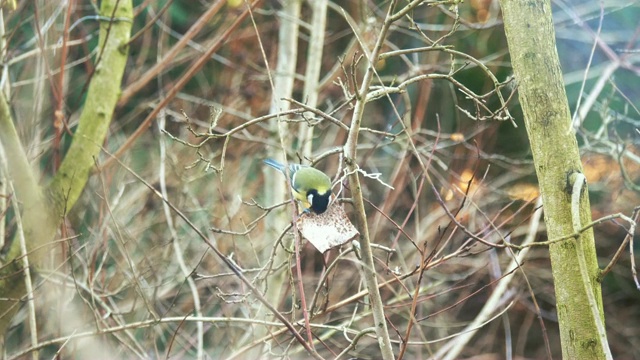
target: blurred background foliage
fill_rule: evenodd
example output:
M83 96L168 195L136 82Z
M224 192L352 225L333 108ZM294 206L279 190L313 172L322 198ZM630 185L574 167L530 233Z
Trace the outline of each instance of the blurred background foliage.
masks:
M526 234L537 194L535 175L517 95L507 103L515 122L471 119L478 114L475 105L451 80L429 79L411 84L405 92L368 103L363 127L398 134L397 138L366 132L361 133L358 165L394 187L394 191L371 179L363 182L373 242L395 250L394 255L376 251L380 283L410 272L422 261L415 245L436 254L420 285L415 275L381 288L393 339L398 340L407 327L411 302L408 292L421 285L416 328L412 333L407 357L424 359L435 353L446 341L433 342L459 331L477 315L511 257L504 249L493 250L471 242L450 220L427 183L421 188L421 169L408 151L400 120L413 131L412 142L430 164L430 174L444 203L468 229L496 242L503 236L518 244ZM177 258L176 241L197 288L202 316L255 319L264 309L176 215L169 226L160 199L123 168L114 163L95 174L77 206L68 215L64 227L71 239L58 245L63 265L39 277L36 293L40 342L73 334L69 327L80 332L194 313L194 301ZM639 3L621 0L603 2L553 0L557 42L572 113L586 109L577 131L590 191L594 218L620 212L629 215L640 202L640 102ZM160 132L156 120L120 159L158 190L164 176L169 200L182 211L263 288L280 285L284 290L277 307L295 321L301 316L292 260L273 267L291 274L285 284L269 284L268 254L284 249L274 245L282 230L271 225L276 212L290 212L282 206L270 212L248 235L240 235L265 211L251 203L268 206L263 178L277 175L262 167L261 160L281 145L266 123L253 124L230 138L222 172L211 168L220 164L224 139L210 139L198 152ZM5 11L10 102L24 146L44 181L52 176L71 139L97 57L97 1L73 1L65 78L58 79L66 8L61 2L19 1L16 11ZM269 113L272 89L267 69L276 68L281 2L269 0L252 9L255 26L247 18L162 112L167 133L194 144L202 140L189 131L183 110L196 132L208 131L213 108L223 111L212 131L218 134ZM518 271L504 303L513 302L503 316L485 325L460 356L487 359L545 357L544 336L549 340L554 358L560 356L550 265L546 248L533 248L522 267L532 290ZM472 0L458 5L459 21L452 33L456 11L446 5L421 6L395 24L383 51L430 46L426 40L444 37L440 43L479 60L505 86L499 90L507 99L515 88L497 0ZM336 81L350 82L349 73L361 52L340 7L358 24L361 36L374 38L386 11L387 1L330 1L317 108L349 124L350 102ZM246 3L229 1L152 81L118 105L104 148L115 152L208 47L246 9ZM122 89L142 78L187 33L214 1L172 1L161 15L166 0L135 1L134 33L143 31L132 43ZM453 80L478 94L490 94L482 100L493 111L501 106L487 73L464 58L441 51L426 51L388 58L375 64L379 75L374 85L391 85L418 74L447 74L454 68ZM166 321L92 337L115 358L196 357L195 322ZM618 358L640 358L640 292L635 287L628 253L602 282L607 326L612 353ZM339 256L336 249L324 256L305 243L301 261L307 298L319 288L318 308L329 308L363 289L354 258L344 257L330 273L326 287L318 286L326 264ZM337 327L313 330L325 343L315 347L329 358L349 346L339 327L357 331L373 325L362 297L319 316L314 322ZM255 329L263 325L231 322L205 322L204 348L208 358L225 358L258 339ZM607 222L595 227L600 266L605 267L623 240L626 224ZM347 133L325 121L314 127L313 157L343 146ZM301 102L311 11L303 1L294 98ZM22 311L6 340L8 356L30 347L26 317ZM269 357L305 358L286 334L269 339ZM61 340L42 348L41 357L50 357L62 348L62 354L82 358L83 340L75 339L68 344ZM366 335L349 356L376 359L376 340ZM333 177L341 166L339 155L324 156L317 166ZM63 101L64 132L56 134L54 120L57 101ZM296 159L298 123L289 123L292 158ZM538 300L545 329L541 328L531 296ZM16 228L9 209L7 239ZM232 231L238 234L215 234L210 227ZM63 315L71 302L81 311ZM546 241L543 225L535 236ZM359 76L363 62L354 67ZM394 224L404 224L402 234ZM166 157L160 151L164 140ZM287 249L292 239L285 235ZM640 248L637 234L634 249Z

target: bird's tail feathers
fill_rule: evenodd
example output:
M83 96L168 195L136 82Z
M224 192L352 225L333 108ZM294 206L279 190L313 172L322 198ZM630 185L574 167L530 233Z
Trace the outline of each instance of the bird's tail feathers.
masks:
M262 161L265 163L265 164L278 170L282 172L284 172L285 166L282 164L270 158L267 158Z

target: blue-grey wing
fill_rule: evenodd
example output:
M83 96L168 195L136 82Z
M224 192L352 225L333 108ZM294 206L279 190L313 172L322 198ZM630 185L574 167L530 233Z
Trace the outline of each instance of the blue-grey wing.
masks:
M292 163L293 164L289 164L289 172L292 174L296 172L302 168L309 167L305 165L296 164Z

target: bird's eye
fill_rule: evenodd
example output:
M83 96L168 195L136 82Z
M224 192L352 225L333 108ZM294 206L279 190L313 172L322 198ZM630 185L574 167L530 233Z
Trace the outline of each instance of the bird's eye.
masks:
M313 194L308 194L307 197L308 202L311 204L313 204Z

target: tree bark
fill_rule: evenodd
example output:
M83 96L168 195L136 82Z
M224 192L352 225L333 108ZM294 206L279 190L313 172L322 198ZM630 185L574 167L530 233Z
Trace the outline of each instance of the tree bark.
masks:
M571 173L582 171L578 147L571 121L569 108L562 80L562 74L558 58L550 2L542 0L501 0L505 30L525 121L543 202L545 221L549 239L554 239L574 233L571 214L571 199L569 177ZM577 237L550 245L550 255L555 289L563 358L568 359L604 359L608 346L599 335L594 317L588 303L587 288L592 291L598 305L597 312L603 322L601 289L597 279L599 271L597 263L593 232L587 229ZM580 198L580 218L583 225L588 224L591 220L588 190ZM584 256L587 266L587 275L591 282L591 287L585 286L580 274L579 256ZM578 241L582 243L583 254L578 253Z
M132 25L133 13L131 1L117 0L104 0L101 4L100 37L96 68L89 86L87 97L72 143L58 171L50 185L46 188L40 185L18 137L8 103L0 93L0 143L5 153L8 170L16 191L14 201L20 201L24 233L31 266L38 267L49 255L47 250L64 215L73 207L84 188L106 137L120 91L120 86L128 55L128 43ZM12 244L5 258L5 264L0 270L0 298L13 300L0 302L0 335L5 333L26 292L22 269L20 243L16 240Z

